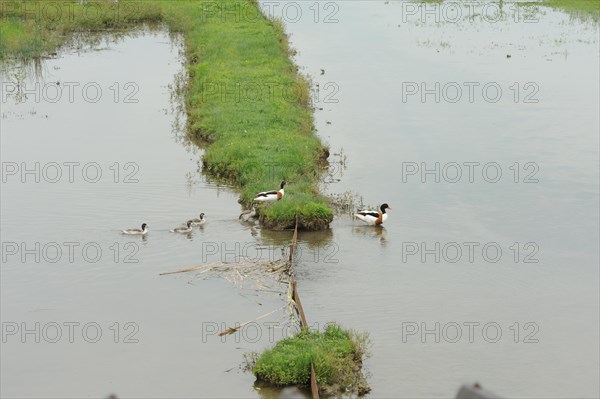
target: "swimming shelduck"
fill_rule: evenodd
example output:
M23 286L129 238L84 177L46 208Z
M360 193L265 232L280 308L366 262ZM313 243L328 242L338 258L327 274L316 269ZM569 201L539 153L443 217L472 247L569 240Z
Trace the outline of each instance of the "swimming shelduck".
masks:
M199 215L199 218L196 218L191 220L191 224L194 226L200 226L204 224L206 221L204 212Z
M376 225L376 226L380 225L386 221L388 216L385 209L393 209L386 203L380 206L380 211L373 211L359 210L354 216L369 225Z
M280 190L279 191L275 191L263 192L257 193L256 198L254 198L254 201L261 202L275 202L283 198L284 194L284 189L287 185L288 184L284 181L283 181L280 186Z
M188 220L186 224L188 226L186 227L178 227L171 230L170 231L170 232L177 233L184 233L182 234L190 233L192 230L192 226L191 228L192 222L191 220Z
M241 213L238 219L244 222L247 222L252 219L256 217L256 210L254 206L249 210L247 210Z
M145 235L148 231L148 227L146 223L143 223L141 227L141 229L133 228L135 229L128 229L122 230L123 235L124 234L131 235Z

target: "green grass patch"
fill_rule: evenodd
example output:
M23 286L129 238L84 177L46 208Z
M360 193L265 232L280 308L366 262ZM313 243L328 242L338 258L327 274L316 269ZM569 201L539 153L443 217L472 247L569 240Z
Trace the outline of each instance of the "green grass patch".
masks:
M71 44L75 33L120 31L139 27L143 24L163 24L172 32L179 32L183 35L188 63L188 80L184 92L190 137L206 149L203 162L206 171L212 175L226 180L241 189L240 203L249 206L257 192L278 189L282 179L289 183L285 198L261 211L261 222L269 228L289 228L298 216L301 229L316 230L327 228L334 216L326 199L319 194L317 186L322 169L327 165L328 151L315 134L309 84L290 59L290 49L282 24L264 16L255 0L204 1L200 0L155 0L116 2L112 0L97 0L86 2L59 0L22 0L8 2L0 8L0 59L39 57L56 51L61 46Z
M258 380L279 386L293 385L310 386L311 361L313 363L316 377L319 388L325 391L352 392L363 394L369 391L366 381L362 373L362 362L367 353L368 337L364 335L358 335L351 331L345 330L339 326L331 324L323 332L304 330L295 336L281 340L271 349L265 351L256 358L250 366Z
M585 19L590 18L596 21L600 20L600 0L545 0L541 2L536 2L516 3L522 6L524 5L531 6L545 6L560 9L577 16Z

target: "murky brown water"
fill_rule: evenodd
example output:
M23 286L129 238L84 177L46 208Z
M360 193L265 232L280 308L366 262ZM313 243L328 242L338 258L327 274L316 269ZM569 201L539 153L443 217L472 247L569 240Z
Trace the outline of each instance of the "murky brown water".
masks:
M598 29L549 11L535 24L478 21L438 24L417 21L399 2L339 2L336 9L321 9L320 17L335 10L338 23L317 23L303 4L304 18L285 24L299 53L297 61L322 89L316 116L320 135L338 152L342 147L347 160L345 169L335 165L330 192L358 191L368 203L389 202L393 209L385 229L366 228L346 217L338 217L328 232L300 235L299 288L309 321L319 327L332 320L372 335L374 355L364 364L371 375L372 397L450 397L461 383L476 381L504 397L598 397ZM239 224L236 192L207 181L197 171L201 151L182 145L174 134L170 84L182 69L177 47L165 34L147 33L92 52L66 53L43 64L39 102L30 94L26 103L2 100L2 243L2 397L65 397L102 396L112 392L122 397L276 397L277 392L253 386L254 378L238 369L246 351L259 351L284 336L290 324L282 311L222 340L215 331L253 319L284 305L285 299L273 290L256 291L193 273L159 277L159 273L210 262L278 258L291 232L270 232ZM421 83L498 83L505 93L496 104L481 100L451 102L401 94ZM207 213L208 222L187 237L167 231L201 212ZM151 232L144 238L120 236L120 228L136 227L147 221ZM75 87L73 101L65 94L53 104L52 83ZM440 165L440 183L410 167ZM492 172L480 175L484 163L498 163L503 178L494 184ZM465 174L461 182L449 183L454 175L451 162L458 162ZM472 184L467 180L466 162L480 162ZM35 171L22 177L23 162L31 170L40 162L39 183ZM516 103L510 86L517 81L521 90ZM522 103L537 86L536 103ZM519 161L519 183L514 183L514 163ZM96 103L94 91L99 87L103 93ZM63 176L56 181L56 162ZM540 182L523 183L527 176ZM68 164L74 168L72 183Z

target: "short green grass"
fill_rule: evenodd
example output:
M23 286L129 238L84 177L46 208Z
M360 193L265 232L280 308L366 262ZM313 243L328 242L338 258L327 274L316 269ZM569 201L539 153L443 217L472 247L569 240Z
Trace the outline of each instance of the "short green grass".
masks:
M540 5L560 9L584 18L591 18L596 21L600 20L600 0L544 0L541 2L536 2L518 3L522 5L524 4L538 6Z
M163 23L170 31L184 34L189 76L185 96L190 137L206 149L203 160L205 169L214 176L225 179L241 189L241 203L248 207L257 192L278 189L282 179L289 183L284 199L261 210L261 222L268 227L278 229L293 227L297 217L301 229L318 230L327 228L334 215L326 199L319 194L317 185L322 168L327 165L328 151L315 134L312 109L309 98L309 84L300 74L290 58L290 50L282 24L263 16L255 0L222 0L218 2L197 0L154 0L118 2L111 0L93 0L87 8L78 1L56 0L22 0L7 2L0 9L0 59L37 57L51 53L73 40L73 32L106 32L131 29L147 23ZM57 11L50 4L55 4L63 17L55 18Z
M361 369L363 358L367 353L367 337L357 335L332 323L323 332L304 330L295 336L281 340L271 349L265 351L257 358L252 368L253 372L258 379L279 386L292 385L309 386L311 370L310 366L313 362L317 382L321 388L335 387L342 391L351 390L363 392L368 391Z
M86 9L79 1L67 0L63 1L53 0L1 0L0 5L0 60L13 57L27 58L43 56L57 50L61 45L70 44L72 32L95 32L108 31L112 29L127 29L135 27L144 22L162 22L163 8L159 1L135 2L127 2L127 7L116 8L117 3L111 0L98 0L90 1Z

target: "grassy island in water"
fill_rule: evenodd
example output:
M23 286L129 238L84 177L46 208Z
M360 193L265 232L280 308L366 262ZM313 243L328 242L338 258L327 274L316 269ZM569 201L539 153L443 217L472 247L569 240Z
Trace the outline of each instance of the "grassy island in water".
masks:
M281 181L286 180L289 184L282 200L261 209L261 221L264 227L276 229L293 227L297 217L302 229L311 230L326 229L334 216L328 202L318 191L320 172L327 166L328 150L315 134L309 84L300 74L290 58L290 49L282 24L265 16L255 0L222 1L182 0L177 1L161 0L128 1L98 0L85 2L75 1L32 0L0 1L0 59L31 59L55 53L61 47L70 44L83 33L120 31L139 28L147 24L162 24L171 32L181 34L184 39L187 62L188 80L184 90L189 136L206 150L203 159L204 168L210 175L224 179L241 190L240 202L249 207L256 192L278 189Z

